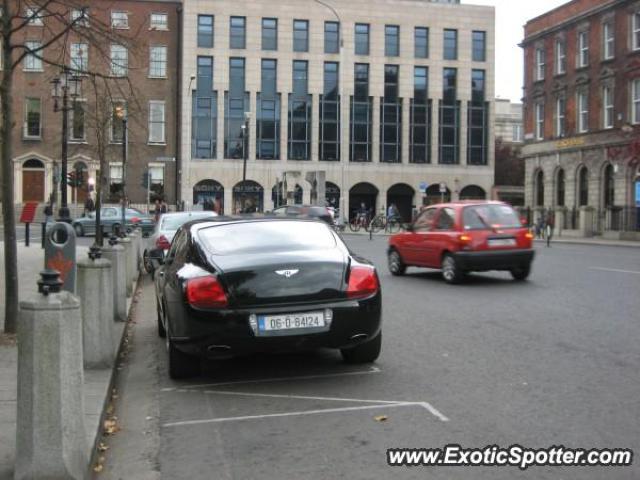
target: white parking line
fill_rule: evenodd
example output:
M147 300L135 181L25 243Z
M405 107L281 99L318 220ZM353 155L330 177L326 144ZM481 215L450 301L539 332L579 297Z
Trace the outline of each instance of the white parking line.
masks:
M270 383L274 382L291 381L339 377L380 373L382 371L377 367L372 367L368 370L364 371L347 372L331 374L323 374L303 376L285 377L251 380L243 380L224 382L195 385L185 386L190 389L203 388L209 388L222 386L248 384ZM184 387L180 389L176 387L167 387L160 390L163 392L171 392L184 390Z
M163 428L168 428L184 426L198 425L238 421L255 420L283 417L304 416L309 415L335 413L357 411L384 408L389 408L413 406L424 406L423 402L403 402L389 404L360 406L356 407L349 407L325 409L291 412L247 416L227 417L198 420L192 420L177 422L173 422L162 424ZM447 419L442 421L449 421Z
M207 390L203 393L210 394L215 394L237 396L262 397L273 398L299 399L306 400L338 401L345 402L370 403L381 404L392 404L405 403L405 402L381 400L370 400L349 398L333 397L307 396L280 394L270 394L246 392L225 391Z
M634 271L618 269L605 268L601 267L588 267L592 270L605 271L609 272L633 274L640 275L640 271Z

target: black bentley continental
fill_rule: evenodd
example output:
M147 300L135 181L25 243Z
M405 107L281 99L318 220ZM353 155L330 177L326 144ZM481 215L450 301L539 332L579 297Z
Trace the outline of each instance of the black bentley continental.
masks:
M324 222L303 219L219 217L213 219L193 221L182 226L175 236L155 279L159 335L167 340L169 375L173 378L184 378L199 374L201 359L223 359L255 353L307 350L321 348L339 349L346 363L366 363L376 361L381 351L381 289L376 269L370 262L352 253L339 236Z

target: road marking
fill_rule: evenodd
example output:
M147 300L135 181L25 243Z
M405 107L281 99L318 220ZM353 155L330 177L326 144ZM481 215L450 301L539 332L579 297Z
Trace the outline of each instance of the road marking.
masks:
M383 404L392 404L405 403L405 402L382 400L370 400L349 398L331 397L309 396L278 394L270 394L246 392L225 391L205 390L204 393L209 394L213 394L243 396L257 397L276 398L311 400L334 401Z
M605 268L601 267L588 267L592 270L604 271L620 273L624 273L640 275L640 271L634 271L618 269Z
M255 380L242 380L207 384L193 385L188 386L189 389L202 388L208 388L222 386L246 384L273 383L272 382L292 381L338 377L373 374L378 373L382 371L377 367L371 367L370 369L365 371L347 372L331 374L325 374L302 376L272 378ZM178 391L178 387L167 387L160 390L163 392L169 392Z
M356 411L368 410L380 408L389 408L413 406L421 406L431 411L427 406L429 404L425 402L398 402L398 403L352 407L313 410L270 414L218 418L199 420L192 420L177 422L173 422L162 424L163 428L219 423L228 422L288 417L320 414L337 413ZM440 414L439 418L443 421L449 421L444 415Z

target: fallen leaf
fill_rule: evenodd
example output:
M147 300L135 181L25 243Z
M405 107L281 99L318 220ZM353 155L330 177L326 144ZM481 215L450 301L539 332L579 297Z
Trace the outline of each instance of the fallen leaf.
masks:
M374 420L378 422L384 422L388 420L388 417L385 415L382 415L374 417Z
M93 469L94 472L99 473L103 470L104 466L101 464L96 464Z
M100 442L97 448L99 452L104 452L108 450L109 448L110 447L102 442Z

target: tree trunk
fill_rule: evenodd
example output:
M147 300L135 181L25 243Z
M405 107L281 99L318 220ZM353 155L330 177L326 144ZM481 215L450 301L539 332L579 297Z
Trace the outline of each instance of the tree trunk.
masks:
M3 64L5 68L2 74L2 80L0 84L0 96L2 123L0 130L1 140L2 195L1 193L4 230L4 248L5 270L4 286L5 290L5 312L4 329L5 333L15 333L17 325L18 305L18 278L16 233L14 199L14 185L12 141L13 120L12 109L12 79L10 37L3 32ZM8 26L7 22L3 22L3 30Z

